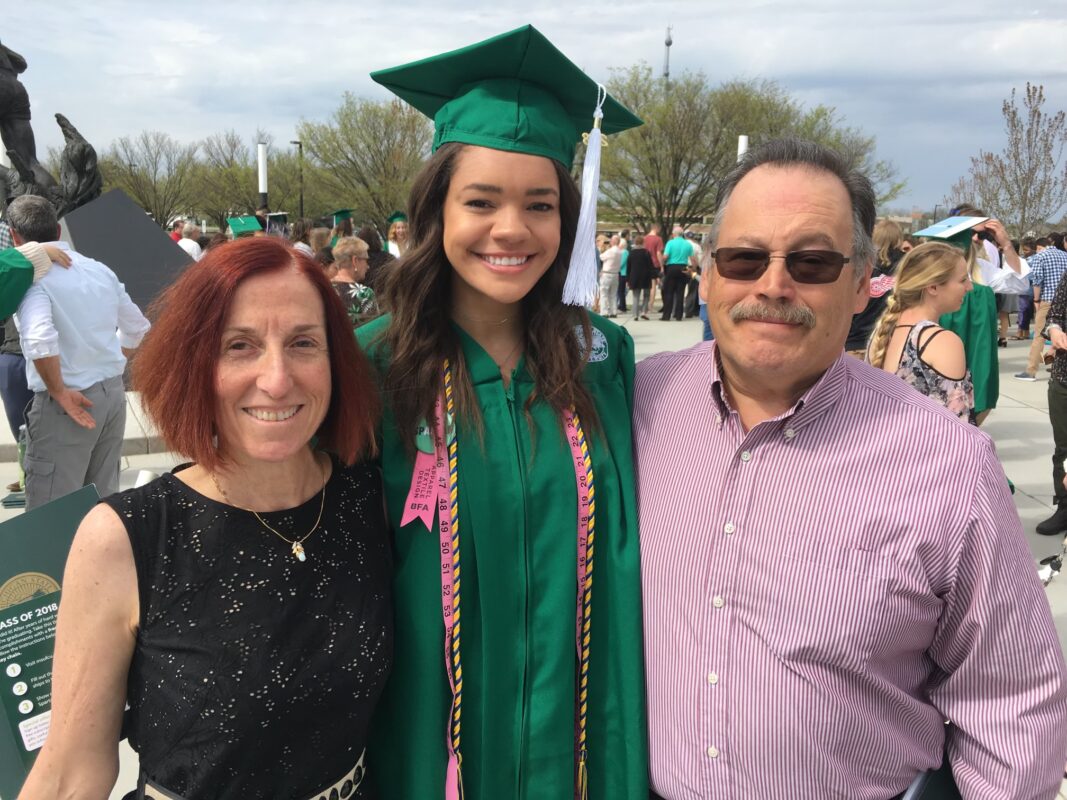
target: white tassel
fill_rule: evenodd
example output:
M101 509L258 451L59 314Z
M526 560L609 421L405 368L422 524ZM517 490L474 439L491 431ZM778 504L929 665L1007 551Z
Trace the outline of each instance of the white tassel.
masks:
M597 263L595 245L602 140L601 123L603 116L602 107L607 95L604 87L598 84L598 100L594 115L594 125L589 134L582 172L581 205L575 240L563 294L563 303L570 305L591 307L595 299L597 290Z

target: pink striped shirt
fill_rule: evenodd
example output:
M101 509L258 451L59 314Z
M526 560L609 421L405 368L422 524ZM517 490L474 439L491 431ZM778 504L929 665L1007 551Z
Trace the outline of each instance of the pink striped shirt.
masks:
M945 747L964 798L1054 798L1067 756L1067 675L1052 618L991 440L889 374L843 355L788 412L745 432L722 387L714 342L679 352L656 355L637 365L634 421L641 540L652 789L668 800L717 800L842 798L884 800L903 792L919 772L938 767Z

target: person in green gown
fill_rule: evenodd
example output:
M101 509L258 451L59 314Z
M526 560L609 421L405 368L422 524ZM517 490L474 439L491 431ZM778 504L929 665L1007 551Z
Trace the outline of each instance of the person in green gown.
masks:
M1002 260L1005 274L1020 273L1019 259L1002 224L993 218L984 223L964 231L949 239L949 243L964 251L971 269L973 288L966 294L959 310L942 316L939 321L942 327L959 335L964 343L967 366L971 374L974 388L974 407L971 420L979 426L996 406L999 397L998 316L995 291L986 284L991 275L997 271L994 265L988 264L983 269L982 262L986 257L986 248L975 232L979 230L989 230L997 247L1003 252ZM966 203L952 210L952 215L987 217L984 212Z
M576 239L580 214L595 213L596 185L584 204L569 172L580 133L597 121L588 150L596 153L600 136L641 124L529 25L457 51L373 74L373 78L435 120L434 153L414 183L409 200L410 246L402 265L390 274L385 292L392 313L358 329L357 335L379 370L385 411L381 435L381 464L394 544L396 609L395 667L372 728L367 777L388 800L632 799L648 797L639 564L630 419L635 356L627 331L560 298L591 300L596 278L591 225L587 242Z

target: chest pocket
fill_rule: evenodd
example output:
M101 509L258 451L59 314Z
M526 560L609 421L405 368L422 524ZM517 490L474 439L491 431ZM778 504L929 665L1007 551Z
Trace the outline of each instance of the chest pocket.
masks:
M862 672L866 667L878 642L889 591L881 557L873 553L857 549L814 549L771 556L777 563L765 563L753 581L747 610L751 613L741 615L741 621L779 657L797 671L810 674L828 669L835 671Z

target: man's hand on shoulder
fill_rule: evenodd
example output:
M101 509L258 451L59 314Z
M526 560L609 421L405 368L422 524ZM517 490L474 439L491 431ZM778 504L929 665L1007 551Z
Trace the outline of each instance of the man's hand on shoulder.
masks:
M95 420L86 409L92 407L93 403L79 391L73 389L66 388L51 396L71 418L75 422L79 425L90 430L95 428Z

